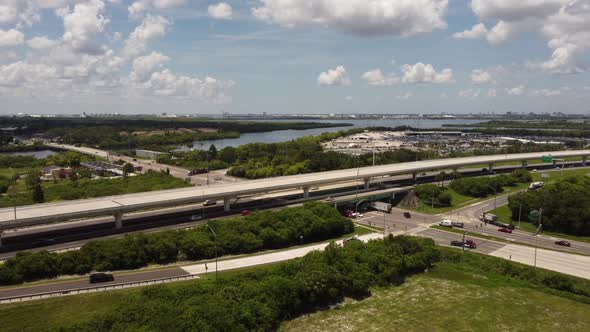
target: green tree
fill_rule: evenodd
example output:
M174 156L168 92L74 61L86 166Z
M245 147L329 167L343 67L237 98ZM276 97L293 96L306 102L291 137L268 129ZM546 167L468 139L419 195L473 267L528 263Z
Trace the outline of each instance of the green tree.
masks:
M134 166L130 163L126 163L123 167L123 176L126 177L128 176L128 174L134 173Z
M37 183L33 189L32 194L32 198L33 202L38 203L42 203L45 201L44 192L41 183L39 183L41 182Z
M209 149L208 151L209 155L209 159L213 159L217 158L218 151L215 145L212 144Z
M37 169L33 169L27 174L25 178L25 182L27 189L31 190L35 188L40 182L40 171Z

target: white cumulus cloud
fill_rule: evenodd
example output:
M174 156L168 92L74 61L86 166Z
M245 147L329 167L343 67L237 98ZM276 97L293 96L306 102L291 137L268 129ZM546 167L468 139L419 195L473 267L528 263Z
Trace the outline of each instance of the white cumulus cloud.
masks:
M322 86L341 86L350 85L351 81L347 72L346 68L343 66L339 66L334 69L330 69L326 72L321 72L317 80L318 84Z
M452 69L446 68L439 72L437 72L431 64L424 64L419 62L414 65L405 64L402 68L403 75L402 80L405 83L432 83L436 84L449 83L454 81Z
M135 29L129 36L122 51L123 57L135 57L141 54L146 50L148 43L164 36L167 32L171 23L162 16L154 16L148 15L143 20L141 24L135 28Z
M473 11L482 22L470 30L455 34L455 38L485 39L492 44L499 44L510 40L519 33L526 31L536 31L547 39L547 45L552 52L546 61L530 60L525 62L528 68L556 74L573 74L587 71L590 67L587 60L587 56L590 46L590 0L584 0L472 0L471 6ZM486 32L484 22L494 24L493 28Z
M252 13L257 19L287 27L307 26L311 25L331 28L356 35L377 35L410 36L422 33L432 32L437 29L446 29L447 25L444 19L448 8L448 0L317 0L313 1L303 0L260 0L260 5L252 9Z
M24 34L21 32L15 29L3 30L0 29L0 48L9 48L17 46L23 43L24 41Z
M487 84L492 83L494 82L491 74L488 72L484 70L478 69L476 69L472 71L471 75L471 79L473 84Z
M507 89L506 88L506 92L510 95L515 96L524 96L527 91L526 87L524 85L520 85L515 87Z
M133 71L132 75L136 75L134 77L141 81L146 81L150 77L153 72L162 67L162 64L170 60L170 58L160 53L156 52L152 52L151 54L144 56L139 57L133 60L132 67L133 67Z
M484 23L480 23L475 25L470 29L462 32L458 32L453 34L453 37L457 39L484 39L487 35L488 31Z
M176 7L184 5L189 1L185 0L135 0L128 8L129 16L134 19L140 19L149 11L156 9L162 10Z
M59 44L59 42L51 39L46 36L37 36L27 40L27 45L31 48L37 50L47 49L52 48L57 45Z
M231 19L233 14L233 12L232 7L228 4L224 2L222 2L217 4L211 5L209 5L208 10L208 15L213 18L218 19Z
M400 78L393 76L385 76L380 69L376 69L363 73L362 78L371 86L390 86L396 84L400 82Z
M64 24L64 33L62 38L64 42L72 48L75 52L91 54L96 54L102 52L101 47L96 43L97 35L103 32L110 20L102 15L105 8L104 2L99 0L90 0L84 3L76 4L72 10L65 8L58 13L62 16Z

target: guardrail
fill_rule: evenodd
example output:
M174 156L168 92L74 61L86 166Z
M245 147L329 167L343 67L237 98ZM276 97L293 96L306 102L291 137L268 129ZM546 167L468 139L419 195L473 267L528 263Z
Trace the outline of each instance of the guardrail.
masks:
M164 278L148 280L108 285L94 287L78 288L58 291L48 292L19 296L0 298L0 304L16 303L21 302L43 299L63 296L74 295L89 293L93 293L113 290L147 286L151 285L169 283L179 281L198 279L200 276L192 274L184 276Z

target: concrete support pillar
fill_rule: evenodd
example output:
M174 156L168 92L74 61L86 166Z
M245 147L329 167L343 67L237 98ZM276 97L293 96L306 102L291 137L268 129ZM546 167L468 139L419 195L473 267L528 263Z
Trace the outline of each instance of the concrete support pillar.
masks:
M370 189L370 180L372 179L368 178L365 178L364 181L364 188L366 189Z
M527 161L521 161L521 167L522 169L526 169L527 165Z
M303 197L305 198L309 198L309 195L310 187L304 187L302 188L303 190Z
M488 171L491 172L495 171L494 170L494 163L489 163L488 167Z
M1 228L0 230L0 247L2 247L2 239L4 232Z
M556 166L557 164L557 160L553 159L553 166Z
M120 229L122 228L123 220L123 213L119 212L114 215L115 221L115 227L116 229Z
M417 179L417 172L413 172L412 174L412 178L415 183Z
M582 159L582 162L583 166L587 166L588 157L586 156L585 155Z
M225 197L224 200L224 210L225 212L229 212L231 209L231 198L229 197Z

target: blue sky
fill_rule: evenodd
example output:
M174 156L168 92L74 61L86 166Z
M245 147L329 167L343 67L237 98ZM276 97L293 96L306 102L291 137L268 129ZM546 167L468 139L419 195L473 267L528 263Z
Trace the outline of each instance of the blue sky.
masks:
M0 113L150 113L207 114L225 111L236 113L411 113L547 112L584 113L589 112L590 86L588 67L590 41L590 8L590 0L475 0L471 1L419 0L263 0L259 1L123 0L0 0Z

